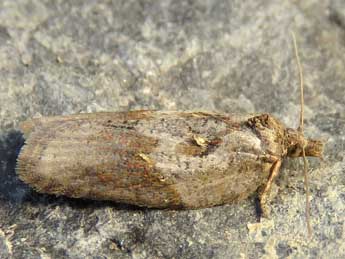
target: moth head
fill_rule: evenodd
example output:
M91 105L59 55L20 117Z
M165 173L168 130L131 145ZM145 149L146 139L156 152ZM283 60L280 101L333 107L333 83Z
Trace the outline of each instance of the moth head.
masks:
M305 156L317 157L322 158L323 148L323 144L321 141L312 139L308 139L304 138L303 134L301 134L300 130L292 129L287 129L286 132L286 138L287 156L292 157L303 157L303 146L305 151Z

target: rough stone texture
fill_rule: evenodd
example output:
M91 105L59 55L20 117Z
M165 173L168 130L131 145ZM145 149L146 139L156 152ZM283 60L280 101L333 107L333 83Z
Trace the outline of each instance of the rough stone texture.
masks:
M258 258L340 258L345 256L345 104L345 1L317 0L295 1L172 1L80 1L1 0L0 8L0 258ZM204 110L220 112L270 112L290 127L298 126L299 99L297 65L293 55L290 30L297 34L305 77L305 99L306 135L323 139L326 143L324 161L310 160L312 170L310 178L313 239L307 239L304 211L305 197L301 161L290 159L285 162L272 193L271 218L257 222L253 197L241 203L192 211L148 210L112 203L70 199L38 194L19 181L15 173L15 161L23 141L18 129L18 122L36 115L68 114L82 112L142 109L177 110Z

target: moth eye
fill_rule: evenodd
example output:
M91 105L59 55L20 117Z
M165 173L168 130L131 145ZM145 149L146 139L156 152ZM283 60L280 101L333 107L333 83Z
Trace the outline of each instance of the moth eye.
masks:
M291 146L290 146L288 150L288 156L293 157L299 157L301 154L302 150L300 146L301 145L295 144Z

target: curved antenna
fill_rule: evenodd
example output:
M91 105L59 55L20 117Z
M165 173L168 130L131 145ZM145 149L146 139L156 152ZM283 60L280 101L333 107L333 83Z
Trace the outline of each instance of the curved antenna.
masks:
M293 31L291 31L294 47L296 60L297 62L299 72L300 86L300 102L301 106L300 113L300 123L298 129L303 140L304 140L304 83L303 72L299 56L297 43L295 35ZM306 193L306 220L309 238L311 237L312 233L312 231L310 221L310 197L308 179L308 162L306 158L305 151L305 143L303 143L302 147L302 151L304 166L304 185Z
M301 103L300 112L300 123L298 129L303 135L304 133L304 82L303 71L299 56L297 43L296 38L294 32L291 31L291 35L292 35L295 53L295 55L298 67L299 72L300 86L300 105Z

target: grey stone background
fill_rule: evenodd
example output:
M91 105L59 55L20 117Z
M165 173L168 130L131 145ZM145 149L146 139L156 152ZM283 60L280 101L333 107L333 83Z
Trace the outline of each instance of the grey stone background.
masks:
M223 0L193 1L146 1L126 0L120 1L0 0L0 258L296 258L345 258L345 96L345 2L327 0L283 1L227 1ZM296 32L305 76L305 99L306 135L326 141L324 161L309 159L312 169L310 178L313 237L309 241L306 231L302 165L300 160L287 159L272 192L271 218L258 222L255 211L254 196L240 203L193 211L150 210L112 203L72 199L39 194L20 182L15 173L16 157L24 141L18 129L18 122L37 115L49 115L101 111L118 111L138 109L177 110L203 110L221 112L270 112L290 127L298 127L299 105L298 73L289 30Z

